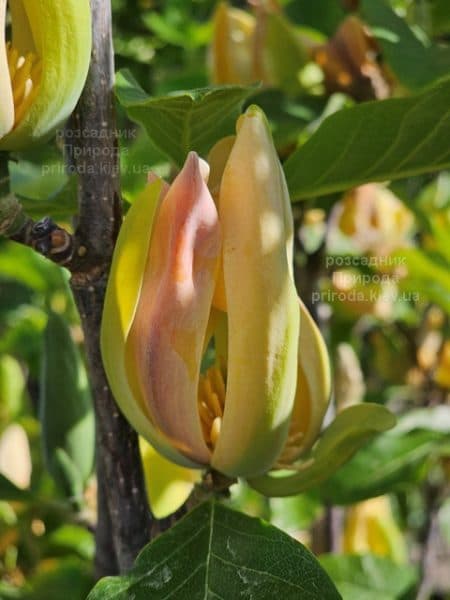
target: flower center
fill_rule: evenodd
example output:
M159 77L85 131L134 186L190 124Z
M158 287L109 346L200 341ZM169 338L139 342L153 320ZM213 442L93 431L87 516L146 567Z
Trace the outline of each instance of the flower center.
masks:
M42 61L38 56L32 53L28 53L22 57L9 41L6 46L8 64L13 94L14 106L14 128L21 121L33 102L38 92L42 74Z
M220 434L225 402L225 381L223 373L218 366L213 366L200 376L198 395L198 407L204 438L206 443L210 449L214 449Z

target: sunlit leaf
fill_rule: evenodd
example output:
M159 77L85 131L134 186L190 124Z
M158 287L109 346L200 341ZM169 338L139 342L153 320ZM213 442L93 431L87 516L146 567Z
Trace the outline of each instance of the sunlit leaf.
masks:
M257 598L261 600L272 600L280 594L285 600L336 600L340 598L331 581L310 552L286 534L261 521L230 510L216 503L206 503L191 512L174 527L145 548L137 558L135 566L127 576L102 579L90 594L88 600L145 600L150 597L155 600L171 597L175 600L194 600L244 598Z
M234 132L236 118L239 114L244 100L254 92L256 88L233 86L201 89L175 93L164 97L149 97L127 70L117 74L116 93L119 101L126 110L130 118L143 126L153 143L179 166L183 164L189 151L194 150L205 157L211 147L221 138Z
M450 79L444 79L421 94L406 98L397 98L364 103L336 113L327 118L306 143L294 152L286 162L285 169L292 199L296 200L341 191L370 181L385 181L440 170L450 166L450 149L448 143L450 135L450 111L449 107Z

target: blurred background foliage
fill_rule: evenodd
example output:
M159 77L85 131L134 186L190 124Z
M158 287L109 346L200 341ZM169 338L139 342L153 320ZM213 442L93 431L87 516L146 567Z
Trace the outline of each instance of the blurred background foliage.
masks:
M450 173L440 172L383 184L372 184L295 204L296 242L295 264L298 289L325 333L334 365L334 410L365 400L387 404L399 417L398 426L371 443L319 488L295 498L268 500L242 485L232 487L231 506L266 519L312 547L346 599L450 598L450 505L449 500L450 434ZM269 116L280 157L285 160L299 143L305 142L328 115L361 102L410 95L450 72L450 9L447 0L341 0L301 0L234 2L232 18L220 22L218 3L213 0L112 0L117 69L128 69L151 98L218 84L255 85L246 101L260 104ZM82 333L68 285L68 273L25 248L0 239L0 598L44 600L83 599L92 585L93 531L96 520L92 408L84 363ZM70 229L76 209L76 182L63 168L63 143L61 135L43 150L0 158L0 173L33 218L49 214ZM145 184L148 170L170 178L175 166L141 128L131 123L124 109L118 105L123 197L130 204ZM221 31L228 26L233 70L219 65L217 48L218 22ZM245 38L256 27L256 42Z

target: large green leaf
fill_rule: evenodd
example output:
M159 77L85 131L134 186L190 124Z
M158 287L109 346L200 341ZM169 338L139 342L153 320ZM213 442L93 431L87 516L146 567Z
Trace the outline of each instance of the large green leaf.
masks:
M175 526L146 547L137 558L135 566L127 576L102 579L90 594L87 600L148 600L161 600L169 597L173 600L228 600L240 598L257 598L261 600L272 600L280 595L285 600L332 600L340 598L333 584L312 554L296 541L274 527L255 519L233 511L215 503L206 503L191 512Z
M361 7L361 13L363 18L370 26L381 48L383 57L398 79L405 87L413 90L421 88L450 73L450 48L422 42L414 33L405 20L395 13L385 0L362 0Z
M220 138L234 133L236 119L246 98L256 91L254 87L228 86L187 91L156 98L148 96L128 71L118 72L116 83L116 94L119 101L126 110L130 118L143 126L153 143L179 166L183 164L189 151L193 150L204 156Z
M67 324L61 316L54 313L50 313L44 337L44 355L42 369L40 403L40 418L42 426L43 446L47 467L56 481L68 496L79 497L82 492L84 483L91 472L93 466L95 442L94 421L93 411L86 373L79 351L72 339Z
M295 151L284 165L292 199L296 200L341 191L371 181L385 181L440 170L450 166L450 147L448 143L450 136L450 78L446 78L417 96L364 103L338 112L328 117L306 143Z
M336 504L349 504L396 490L417 481L419 467L428 459L441 453L448 453L450 449L444 442L449 439L450 429L450 407L441 406L432 409L413 411L400 420L395 428L381 435L361 450L345 465L324 483L318 490L320 496L324 501Z
M385 558L369 555L358 556L354 555L335 555L330 554L319 557L322 565L333 579L345 600L399 600L417 583L417 572L413 567L406 565L398 565Z
M295 472L274 471L266 475L249 480L250 486L267 496L281 497L294 495L314 487L329 477L354 455L353 454L379 433L391 428L395 423L395 417L383 406L371 403L364 403L357 405L351 406L342 411L324 432L310 454L304 457Z

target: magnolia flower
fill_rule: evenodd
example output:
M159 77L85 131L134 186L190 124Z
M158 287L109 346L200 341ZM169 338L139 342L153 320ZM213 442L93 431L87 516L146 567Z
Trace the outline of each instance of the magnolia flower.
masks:
M298 91L299 82L298 75L307 62L308 39L301 35L284 16L276 3L270 2L262 3L255 6L256 17L245 11L231 6L226 2L220 2L215 11L213 19L213 34L210 52L210 70L213 83L220 84L250 84L260 81L266 85L280 87L289 91Z
M346 554L374 555L388 558L399 564L405 564L407 560L407 550L404 538L400 529L395 520L388 495L380 496L352 505L347 511L342 539L342 551Z
M258 80L254 62L254 50L256 23L255 18L243 10L228 6L226 2L220 2L214 14L213 25L213 35L210 53L210 62L211 76L214 83L219 84L230 83L249 84Z
M119 235L107 291L102 327L102 353L106 373L118 404L133 426L161 455L180 466L199 468L210 467L228 476L250 478L255 487L273 488L264 478L270 470L290 467L313 446L319 433L330 395L329 359L322 337L296 292L292 272L293 224L287 188L265 116L254 105L238 121L236 137L221 140L210 152L209 166L191 151L184 166L170 187L154 177L129 211ZM205 363L211 354L215 357L209 368ZM352 428L358 421L357 417L349 422Z
M296 294L291 265L293 224L286 185L264 115L254 106L239 120L237 137L220 142L211 154L210 186L217 194L217 206L207 186L209 166L193 152L169 189L154 180L128 213L119 239L108 288L102 334L105 367L118 402L140 432L167 457L182 465L210 466L230 476L246 476L264 473L281 457L312 442L319 429L329 396L328 357L320 335ZM216 364L201 373L202 356L211 343L215 346ZM304 342L304 351L298 353L301 312L303 316L300 343ZM297 425L290 433L291 420Z
M90 0L9 0L12 28L12 41L5 40L6 0L0 0L0 27L4 26L0 44L0 150L18 150L47 137L66 120L74 108L83 88L89 66L91 46Z

